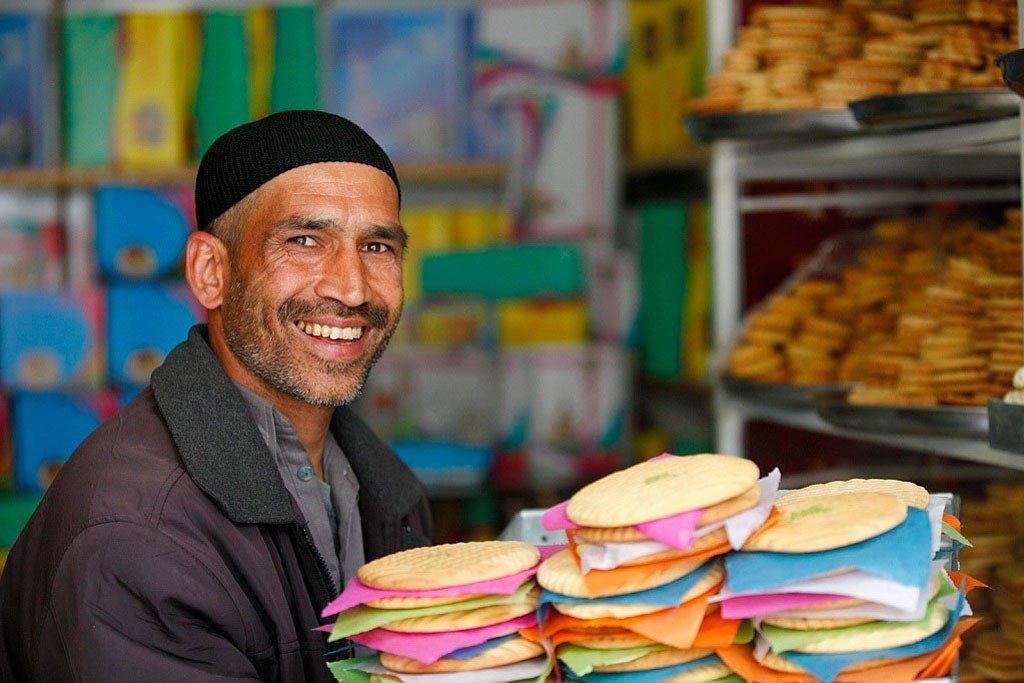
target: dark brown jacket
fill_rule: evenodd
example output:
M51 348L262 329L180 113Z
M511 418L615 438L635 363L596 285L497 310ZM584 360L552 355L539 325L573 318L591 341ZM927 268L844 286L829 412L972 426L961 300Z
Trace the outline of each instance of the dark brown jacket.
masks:
M318 611L333 597L323 564L243 399L206 343L204 329L198 326L153 375L152 386L83 443L63 468L11 552L0 585L0 673L3 681L226 681L255 680L296 682L333 680L325 664L325 635L311 630L322 623ZM367 560L431 541L433 531L427 504L416 477L346 408L336 410L331 427L360 480L360 507Z

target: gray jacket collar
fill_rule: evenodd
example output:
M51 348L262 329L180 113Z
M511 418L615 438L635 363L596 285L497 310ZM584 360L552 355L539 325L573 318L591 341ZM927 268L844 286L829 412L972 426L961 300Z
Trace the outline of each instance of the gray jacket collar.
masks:
M205 325L197 325L191 329L187 340L173 349L152 376L151 385L158 406L174 440L186 469L199 487L216 502L234 523L277 524L299 521L299 516L244 400L207 343ZM347 456L360 483L360 510L363 520L398 521L421 501L422 490L414 475L380 439L347 407L335 409L331 424L332 433Z

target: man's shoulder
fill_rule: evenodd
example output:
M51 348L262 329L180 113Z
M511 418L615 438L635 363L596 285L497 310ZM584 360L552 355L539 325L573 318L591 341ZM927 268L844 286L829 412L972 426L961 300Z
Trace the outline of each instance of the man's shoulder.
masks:
M147 388L128 405L104 423L79 446L62 468L46 497L64 500L82 513L81 521L86 524L92 519L122 518L143 521L152 519L171 482L185 474L180 456L153 397L152 391Z

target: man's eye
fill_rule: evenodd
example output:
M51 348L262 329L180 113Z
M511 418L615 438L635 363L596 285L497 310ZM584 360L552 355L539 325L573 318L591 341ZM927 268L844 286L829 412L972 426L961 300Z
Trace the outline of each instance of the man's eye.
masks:
M307 235L303 235L301 236L293 237L288 241L298 244L302 246L315 246L315 240L311 236Z
M369 243L366 247L368 251L379 253L383 253L389 251L393 251L392 247L383 243L376 242L372 243Z

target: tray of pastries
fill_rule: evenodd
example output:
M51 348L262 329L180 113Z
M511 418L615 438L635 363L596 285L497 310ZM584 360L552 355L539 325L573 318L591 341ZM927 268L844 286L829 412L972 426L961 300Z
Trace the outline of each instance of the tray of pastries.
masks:
M897 127L923 126L1006 114L1009 99L994 91L1002 86L1002 75L994 60L999 54L1017 47L1017 4L1015 0L893 0L884 4L838 1L758 6L750 14L747 24L739 28L734 47L723 56L719 70L707 77L705 95L688 103L688 124L694 136L704 141L735 138L845 135L871 129L866 123L888 129L899 116ZM852 113L848 105L860 102ZM979 91L965 96L963 91Z
M825 242L817 254L749 315L723 370L724 388L749 399L791 405L805 400L821 409L820 394L829 409L825 419L848 420L845 415L866 414L875 407L913 408L905 422L891 422L903 430L934 432L934 420L920 412L932 409L946 433L982 434L988 425L984 409L989 398L1003 396L1024 356L1020 208L1006 209L1002 224L984 224L976 218L932 213L879 220L869 232L850 233ZM876 410L879 421L894 414Z

